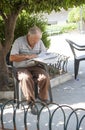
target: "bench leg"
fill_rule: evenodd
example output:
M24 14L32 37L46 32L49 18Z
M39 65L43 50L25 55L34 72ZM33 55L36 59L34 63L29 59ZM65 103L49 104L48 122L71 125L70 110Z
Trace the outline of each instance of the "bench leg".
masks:
M51 84L50 83L49 90L49 96L50 102L53 102L52 92L51 88Z
M75 58L74 67L75 79L77 78L79 67L79 60L76 60Z

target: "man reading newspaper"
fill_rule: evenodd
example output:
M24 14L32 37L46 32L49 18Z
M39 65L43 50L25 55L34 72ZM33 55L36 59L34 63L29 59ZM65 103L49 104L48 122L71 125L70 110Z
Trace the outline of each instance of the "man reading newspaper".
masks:
M35 100L34 87L34 82L33 78L35 75L39 88L39 97L43 102L47 103L48 101L48 91L50 80L48 73L35 62L34 61L30 61L32 60L30 59L37 58L40 53L46 52L46 49L41 39L42 35L42 33L40 29L36 26L33 27L28 30L28 31L27 35L20 37L15 40L11 50L10 57L10 61L12 61L14 66L16 67L18 71L17 71L19 83L21 84L22 91L25 97L28 102L29 103L34 101ZM33 107L34 114L36 114L36 109ZM25 64L27 60L28 62L29 60L28 64Z

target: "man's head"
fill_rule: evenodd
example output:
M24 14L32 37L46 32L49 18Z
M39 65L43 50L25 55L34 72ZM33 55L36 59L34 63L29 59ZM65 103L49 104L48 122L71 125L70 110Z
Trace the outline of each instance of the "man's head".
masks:
M40 29L41 28L36 27L38 26L33 26L35 27L30 28L27 35L27 39L32 47L33 46L42 38L42 33Z

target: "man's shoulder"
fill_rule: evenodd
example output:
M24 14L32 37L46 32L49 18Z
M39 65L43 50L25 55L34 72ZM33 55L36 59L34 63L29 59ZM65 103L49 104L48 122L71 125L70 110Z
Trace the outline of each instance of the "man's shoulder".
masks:
M20 46L24 43L26 42L26 36L21 36L14 41L15 46L16 44Z
M44 42L40 39L38 43L42 44Z

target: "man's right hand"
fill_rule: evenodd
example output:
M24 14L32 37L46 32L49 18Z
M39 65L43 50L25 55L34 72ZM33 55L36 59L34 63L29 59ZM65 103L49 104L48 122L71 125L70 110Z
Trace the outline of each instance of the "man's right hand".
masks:
M13 62L13 61L16 62L20 62L26 60L33 59L31 58L36 58L38 56L35 54L30 54L32 55L24 54L18 54L14 55L10 55L10 61Z
M29 59L27 60L35 58L38 56L36 54L32 54L30 55L26 55L26 59Z

